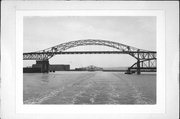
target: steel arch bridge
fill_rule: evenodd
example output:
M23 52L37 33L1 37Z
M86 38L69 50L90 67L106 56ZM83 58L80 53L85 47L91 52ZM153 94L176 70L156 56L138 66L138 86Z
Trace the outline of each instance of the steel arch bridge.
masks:
M85 39L87 40L82 40L72 41L60 44L46 49L34 52L31 52L23 53L23 60L33 60L45 62L49 60L51 58L56 55L71 54L128 54L137 59L137 62L130 67L128 69L127 73L131 73L135 68L138 74L140 74L141 70L147 69L145 70L153 69L151 70L156 71L156 51L150 51L142 49L140 49L130 46L116 42L104 40L90 39ZM69 51L71 52L65 51L68 49L80 46L86 46L89 45L98 45L110 47L117 49L119 51ZM48 69L49 68L45 69L48 70ZM46 72L45 70L44 72Z

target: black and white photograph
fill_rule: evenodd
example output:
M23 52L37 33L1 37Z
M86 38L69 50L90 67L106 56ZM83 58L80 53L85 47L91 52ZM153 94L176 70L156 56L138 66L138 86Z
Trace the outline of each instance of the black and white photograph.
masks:
M0 117L3 119L32 119L36 118L41 119L72 119L76 118L81 119L85 118L90 119L121 119L177 119L179 112L179 88L179 34L178 11L179 7L178 2L158 1L75 1L17 1L2 1L1 38L2 39L1 46L1 85L1 113Z
M25 16L23 20L23 99L23 104L94 104L120 104L137 105L135 104L151 105L156 104L156 25L156 16L58 16L53 17Z

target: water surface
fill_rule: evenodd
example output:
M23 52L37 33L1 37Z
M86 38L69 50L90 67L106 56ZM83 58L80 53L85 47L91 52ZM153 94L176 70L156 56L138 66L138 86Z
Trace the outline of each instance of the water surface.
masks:
M103 71L89 72L85 71L85 72L70 72L61 71L63 72L47 73L23 73L23 98L24 104L156 104L156 76L155 74L129 75L118 72L101 72Z

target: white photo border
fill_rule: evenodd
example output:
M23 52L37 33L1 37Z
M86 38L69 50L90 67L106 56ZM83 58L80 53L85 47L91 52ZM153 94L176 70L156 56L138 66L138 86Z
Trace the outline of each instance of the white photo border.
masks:
M43 10L34 11L32 10L24 11L18 10L20 11L16 11L16 112L19 113L59 113L63 114L73 113L77 114L88 113L90 114L95 113L165 113L165 15L164 11L160 10L51 10L53 11ZM156 16L156 31L157 35L156 36L157 58L157 71L156 88L157 86L156 95L156 104L154 105L43 105L36 105L38 104L30 105L24 105L23 102L23 75L22 71L23 63L23 28L23 18L26 16L44 16L48 17L53 16Z
M179 116L179 1L2 1L1 4L1 78L1 118L4 119L46 119L52 118L53 119L75 119L73 118L82 119L86 118L89 119L121 119L150 119L148 118L157 119L177 119ZM129 106L124 106L127 113L119 112L122 110L118 110L118 112L104 112L109 110L104 108L101 112L99 111L94 113L94 111L85 113L85 111L80 112L70 105L71 109L69 112L65 113L60 112L56 113L55 112L56 109L52 104L50 108L45 105L35 105L32 109L32 106L24 106L21 101L23 97L20 97L20 101L17 96L22 94L22 89L16 86L22 85L19 80L22 77L17 70L17 63L18 61L22 62L22 55L19 51L22 45L23 43L17 44L23 30L19 27L22 21L16 21L22 19L19 14L22 14L19 12L28 12L33 11L38 13L38 11L63 11L65 10L69 11L80 10L98 10L133 11L157 11L161 12L159 18L164 22L159 26L164 25L160 34L157 34L157 39L158 37L162 38L162 42L160 41L155 45L160 44L164 45L162 48L165 53L165 66L163 62L164 69L161 69L163 73L165 69L165 74L162 78L164 84L162 90L161 90L164 96L163 103L161 108L158 108L155 104L153 108L157 108L157 112L153 114L152 110L145 110L146 106L144 105L142 113L138 112L132 112L132 109L127 110ZM42 112L35 106L40 106L46 109L47 113ZM85 110L87 109L82 104L81 108ZM90 108L96 107L96 105L92 105ZM111 110L115 108L111 106ZM49 114L49 111L54 112ZM22 72L22 67L20 69ZM139 105L137 105L137 110Z

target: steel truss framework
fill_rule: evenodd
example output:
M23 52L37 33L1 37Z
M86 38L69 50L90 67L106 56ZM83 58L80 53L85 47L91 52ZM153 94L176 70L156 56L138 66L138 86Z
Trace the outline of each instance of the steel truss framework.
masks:
M157 64L156 59L148 59L146 60L138 61L135 63L130 67L128 69L126 73L130 74L136 72L138 73L143 72L156 72L156 66Z
M130 46L126 45L116 42L104 40L88 39L84 40L82 40L72 41L60 44L46 49L34 52L23 53L23 60L30 60L43 61L47 61L54 56L58 54L97 54L128 54L137 59L137 62L130 67L129 69L139 69L139 67L144 68L156 67L156 51L151 51L140 49ZM88 45L98 45L110 47L117 49L119 51L88 51L72 52L68 52L65 50L72 48L80 46L86 46Z

